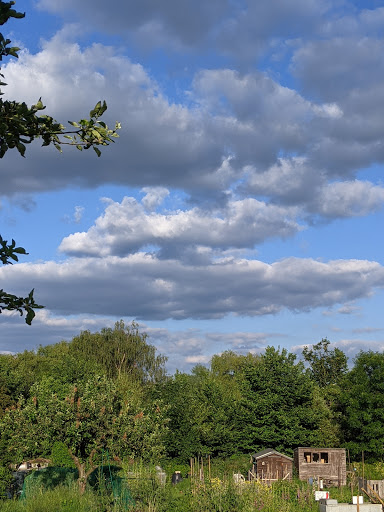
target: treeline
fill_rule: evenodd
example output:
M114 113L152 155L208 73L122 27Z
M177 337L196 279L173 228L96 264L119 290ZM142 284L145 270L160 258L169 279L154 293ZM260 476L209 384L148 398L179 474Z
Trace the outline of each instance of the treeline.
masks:
M84 490L88 475L99 463L103 452L107 451L111 457L156 462L169 458L185 461L198 454L225 457L271 447L288 454L297 446L347 447L352 460L358 460L363 450L366 460L382 460L384 453L384 354L370 351L360 352L350 367L344 353L336 348L331 350L329 341L325 339L312 347L303 349L301 360L287 350L268 347L263 354L239 355L229 351L213 357L209 368L197 364L190 374L178 372L168 377L165 370L166 358L158 354L135 323L126 327L121 320L113 329L104 329L97 333L83 332L72 340L13 355L0 355L0 467L32 458L43 457L51 459L59 465L72 465L78 468L80 489Z

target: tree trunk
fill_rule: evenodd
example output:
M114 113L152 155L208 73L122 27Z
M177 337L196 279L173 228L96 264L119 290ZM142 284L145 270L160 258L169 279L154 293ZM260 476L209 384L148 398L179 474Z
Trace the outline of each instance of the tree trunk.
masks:
M88 464L89 468L86 471L87 462L80 462L79 458L74 455L69 448L69 453L75 464L78 471L78 479L79 491L80 495L83 495L86 489L87 480L89 476L96 467L93 462L93 457L96 453L96 449L93 449L88 459Z

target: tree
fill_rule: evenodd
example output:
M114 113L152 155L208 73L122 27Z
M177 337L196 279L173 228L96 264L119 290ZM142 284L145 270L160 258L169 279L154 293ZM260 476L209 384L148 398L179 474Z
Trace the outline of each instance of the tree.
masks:
M212 373L219 378L229 381L233 381L233 378L240 375L244 366L248 366L254 364L258 361L260 356L256 354L249 353L245 355L235 353L235 352L228 350L219 355L213 355L210 364Z
M342 381L341 409L341 423L345 446L349 449L355 460L360 457L363 450L367 460L383 460L384 454L384 353L369 351L361 351L354 360L354 366Z
M296 356L285 349L280 350L273 347L267 347L264 353L252 362L243 367L242 390L242 397L237 418L238 444L244 451L259 449L270 447L280 450L290 451L296 446L310 446L316 439L316 432L320 420L318 412L313 409L313 384L304 370L303 362L296 362Z
M319 436L323 432L332 442L332 446L337 446L340 442L341 435L340 426L340 407L341 391L340 384L348 369L348 359L344 352L336 347L330 351L330 341L324 337L320 342L310 348L305 346L302 352L303 358L309 365L308 372L312 380L317 387L315 394L317 397L317 410L325 408L322 417L322 421L323 425L319 427Z
M110 129L100 118L108 108L105 102L99 101L89 114L89 119L84 118L77 122L69 121L72 129L68 130L62 124L51 117L40 112L46 109L40 98L35 105L29 106L24 102L5 100L1 98L4 93L0 90L0 158L3 158L8 150L15 149L24 157L26 150L26 145L30 144L36 139L42 139L42 146L48 146L52 144L61 152L61 145L71 145L80 150L93 148L98 156L102 155L98 146L107 146L118 136L117 131L121 126L116 122L115 129ZM25 321L30 325L35 315L34 310L43 307L36 303L33 296L34 289L25 297L19 297L0 289L0 314L3 310L18 311L21 315L26 312ZM27 254L24 248L18 247L13 239L11 245L0 237L0 259L3 264L9 264L13 261L18 261L18 254ZM25 13L17 12L13 7L14 1L6 2L0 1L0 25L4 25L11 18L19 19L24 17ZM0 62L6 57L18 58L19 48L10 46L11 40L6 38L0 32ZM0 86L6 86L4 75L0 72Z
M52 453L55 441L64 443L72 460L78 471L79 492L84 493L89 475L97 468L102 449L108 450L111 456L128 456L132 458L143 458L147 460L156 460L162 455L163 449L162 438L164 434L166 421L164 417L165 410L161 402L153 403L145 407L140 407L131 396L122 396L113 381L104 377L95 377L77 385L64 386L59 391L53 378L46 378L32 387L30 399L21 398L16 406L11 407L0 420L1 446L6 447L8 460L14 462L20 462L27 457L46 456Z
M161 355L156 355L156 347L147 343L147 334L139 332L139 326L134 321L130 326L126 326L122 320L116 322L114 328L103 328L100 332L92 333L84 331L73 339L69 346L69 353L77 358L85 359L91 363L101 368L109 378L124 377L139 383L159 382L165 378L165 370L164 365L167 358Z
M159 391L159 395L165 399L169 408L167 413L170 421L166 439L167 455L185 462L191 457L199 455L217 455L222 456L232 455L236 450L234 443L234 418L236 414L236 401L233 400L232 387L217 378L205 367L198 365L192 370L192 374L178 373L172 378L168 380Z
M302 354L304 359L309 365L309 369L311 377L322 389L330 385L337 384L346 373L348 368L348 359L344 352L337 348L337 347L332 350L329 349L330 341L325 338L311 348L304 347Z

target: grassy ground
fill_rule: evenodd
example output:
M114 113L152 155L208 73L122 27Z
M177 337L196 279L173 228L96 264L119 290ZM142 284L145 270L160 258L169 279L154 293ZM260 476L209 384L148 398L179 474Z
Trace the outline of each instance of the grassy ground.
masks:
M38 479L34 477L35 485L30 485L25 499L12 501L8 500L0 502L0 511L5 512L172 512L252 512L256 511L273 512L318 512L318 504L314 499L313 488L306 483L296 480L291 482L281 481L269 486L259 482L245 482L241 484L235 484L232 477L233 472L237 472L241 466L240 461L232 461L229 469L216 464L195 467L191 473L189 466L170 464L164 466L168 472L166 485L162 485L154 470L139 464L124 467L120 473L107 471L101 472L83 496L79 495L78 488L74 480L49 488L39 483ZM331 497L343 502L351 502L351 487L329 489ZM175 469L180 470L184 478L179 484L172 485L170 476ZM226 472L219 473L220 468Z
M230 480L213 478L209 481L193 481L186 479L176 485L169 482L164 486L160 485L155 478L150 477L143 479L129 479L130 500L114 498L112 492L106 488L102 491L89 489L81 497L76 486L59 486L50 490L36 490L24 500L10 501L2 501L0 508L2 512L120 512L124 511L139 512L252 512L256 511L275 512L317 512L318 504L314 501L312 489L303 482L279 482L270 487L258 482L247 482L237 486Z

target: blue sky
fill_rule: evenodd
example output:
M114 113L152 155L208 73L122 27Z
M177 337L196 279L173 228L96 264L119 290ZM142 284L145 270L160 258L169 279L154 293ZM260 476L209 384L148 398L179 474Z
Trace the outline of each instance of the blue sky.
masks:
M0 352L15 352L74 337L83 329L95 331L122 318L128 323L136 319L160 352L169 357L168 371L191 369L195 363L208 363L212 355L226 350L259 352L269 345L285 347L300 354L301 347L327 338L352 358L361 349L384 350L384 326L382 318L384 271L382 260L384 129L384 6L379 1L272 0L267 3L238 0L165 0L115 1L112 6L102 1L19 0L15 6L27 16L3 26L4 32L23 49L18 60L4 62L7 97L34 103L41 95L49 113L64 123L83 117L99 99L107 100L106 122L123 124L117 144L105 149L101 157L66 147L63 154L35 143L29 148L25 159L9 151L0 163L2 175L0 220L2 236L22 244L30 254L17 265L0 268L2 288L23 295L34 286L37 299L45 305L29 328L17 314L1 314Z

